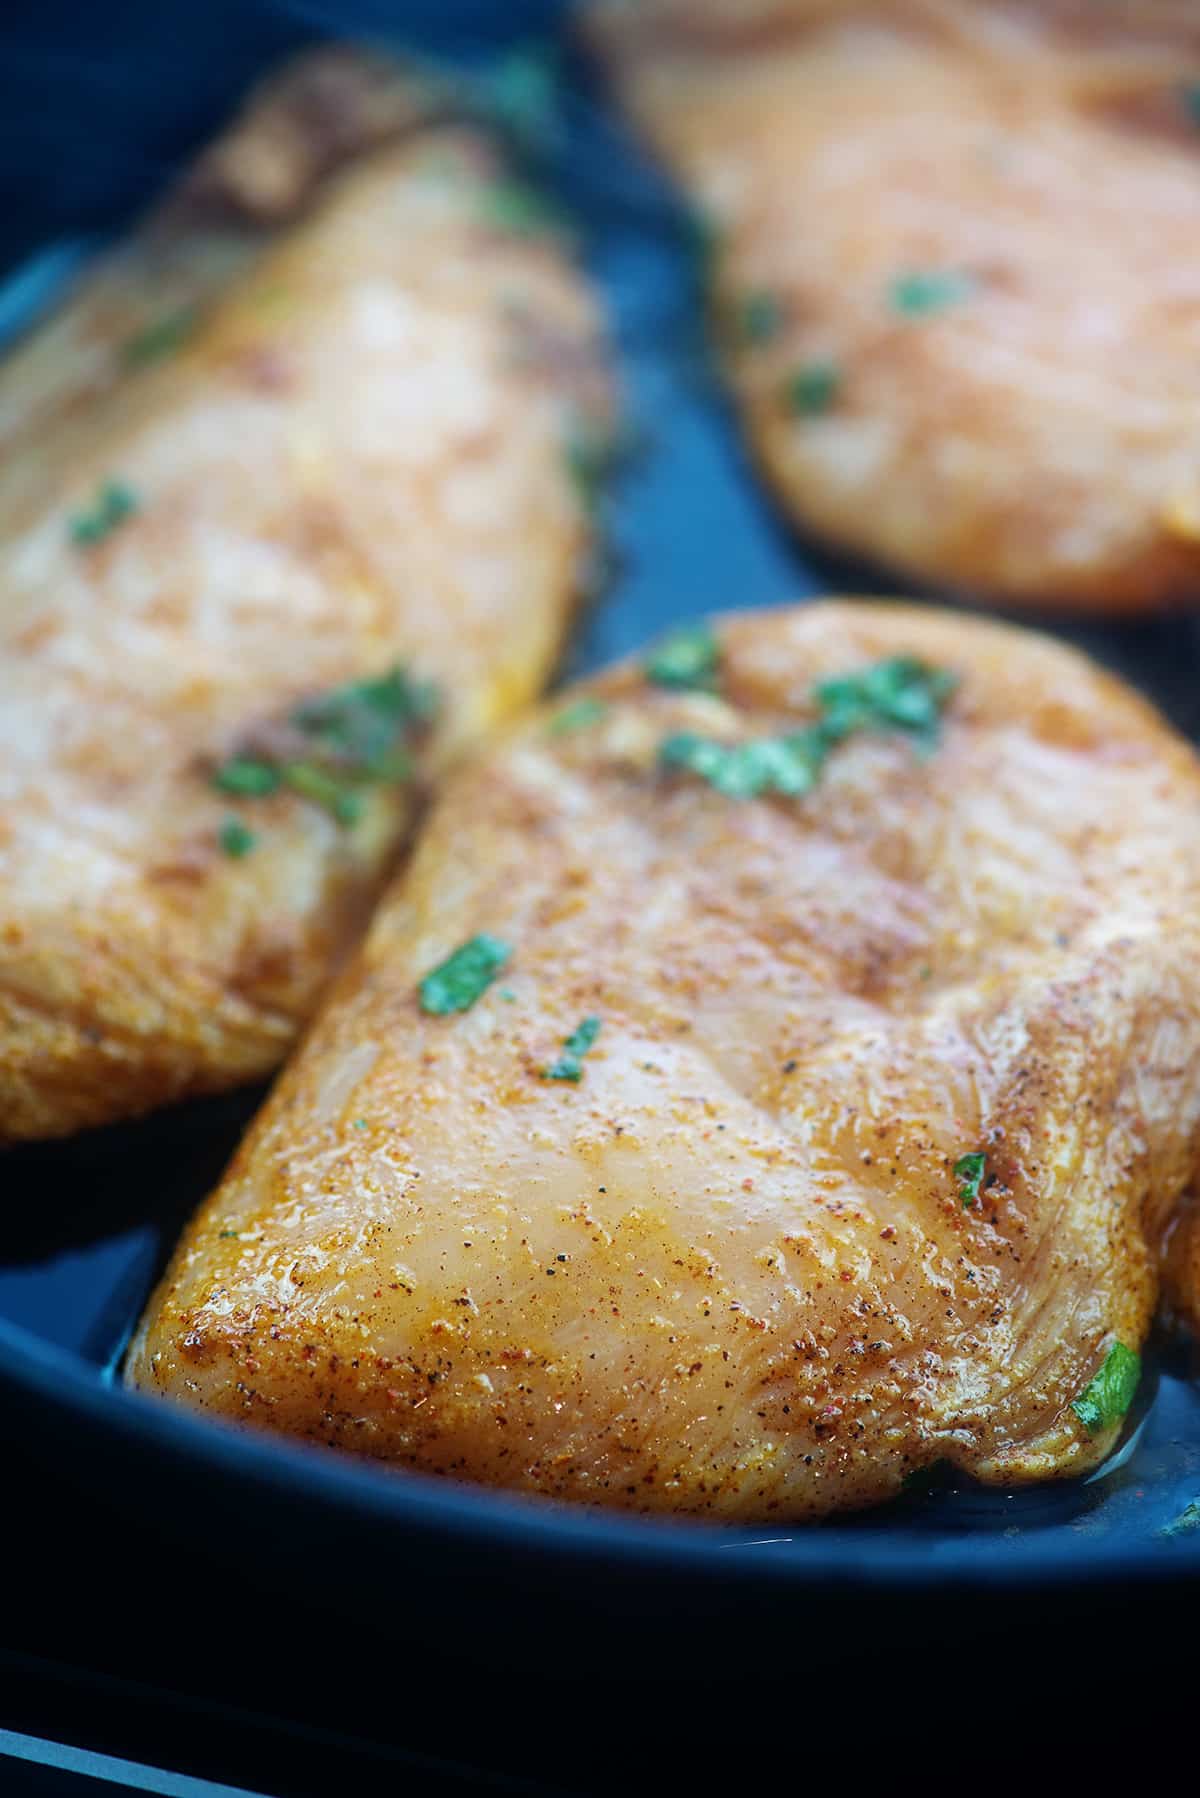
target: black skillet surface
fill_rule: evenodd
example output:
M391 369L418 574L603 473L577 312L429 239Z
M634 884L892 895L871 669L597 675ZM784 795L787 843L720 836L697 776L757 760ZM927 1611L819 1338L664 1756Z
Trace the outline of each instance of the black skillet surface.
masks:
M419 1640L422 1654L494 1679L528 1664L558 1681L612 1672L704 1677L695 1642L751 1642L778 1666L777 1647L819 1638L824 1673L852 1664L867 1637L902 1628L907 1644L1005 1630L1036 1592L1063 1622L1132 1602L1200 1595L1200 1531L1177 1524L1200 1493L1200 1392L1186 1349L1159 1344L1124 1446L1098 1477L1016 1495L936 1484L878 1512L820 1528L739 1530L605 1518L409 1476L388 1475L327 1453L249 1437L123 1393L113 1376L130 1327L183 1218L212 1185L253 1105L253 1095L196 1107L64 1145L18 1152L0 1162L6 1228L0 1246L0 1410L8 1464L55 1525L51 1561L65 1555L64 1530L91 1596L66 1628L36 1605L21 1611L22 1645L48 1652L77 1637L92 1665L102 1664L116 1590L147 1592L184 1572L191 1599L188 1626L174 1646L176 1684L230 1693L240 1680L213 1658L204 1586L244 1574L297 1648L316 1614L341 1614L365 1650L356 1680L322 1667L325 1710L347 1728L367 1679L366 1644ZM584 225L586 258L613 312L638 450L610 503L615 573L578 635L569 669L587 670L636 647L673 620L706 610L777 603L827 591L886 590L791 537L751 478L705 359L686 217L577 72L570 70L561 124L541 145L547 171ZM1185 731L1200 737L1196 626L1186 618L1118 628L1041 619L1144 687ZM259 27L236 56L221 42L227 101L258 62L300 34L250 7ZM437 8L330 8L371 28L405 19L391 39L428 46L419 19ZM10 298L10 320L62 278L72 252L56 250ZM292 1718L313 1685L312 1663L273 1704ZM149 1639L122 1664L143 1679L164 1673ZM180 91L189 92L189 65L166 58ZM115 1579L97 1537L126 1557ZM0 1617L0 1662L13 1637Z

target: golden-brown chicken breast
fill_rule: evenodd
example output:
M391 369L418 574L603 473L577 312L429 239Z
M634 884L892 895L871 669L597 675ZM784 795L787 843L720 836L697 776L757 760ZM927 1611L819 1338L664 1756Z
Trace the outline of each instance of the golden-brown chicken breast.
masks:
M280 1060L342 947L357 929L413 813L420 781L540 688L559 653L591 527L578 465L609 413L598 316L538 205L472 128L418 125L326 184L305 208L280 118L313 81L311 64L299 85L275 90L132 253L107 268L49 332L61 359L34 340L0 377L0 1143L55 1135L264 1074ZM198 225L191 249L182 218L232 205L266 212L253 183L274 166L274 211L302 208L302 222L265 247L263 226ZM160 318L144 309L164 256L180 272ZM215 300L216 275L241 270Z
M1200 766L1148 705L1074 653L1037 637L915 608L843 603L734 619L681 637L548 708L449 782L412 862L218 1190L192 1225L147 1313L127 1366L133 1387L401 1465L568 1498L654 1511L801 1518L881 1499L940 1457L986 1482L1017 1482L1090 1469L1108 1450L1132 1397L1156 1287L1154 1246L1193 1165L1200 1107Z
M1200 10L1188 1L1034 4L1032 0L652 0L635 6L611 0L594 8L593 31L620 95L686 186L712 240L712 303L717 337L758 461L796 519L831 542L922 581L1002 600L1130 612L1200 596Z

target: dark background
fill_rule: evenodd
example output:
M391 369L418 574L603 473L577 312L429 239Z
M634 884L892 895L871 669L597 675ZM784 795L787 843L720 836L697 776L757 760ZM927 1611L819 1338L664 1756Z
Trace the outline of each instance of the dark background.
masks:
M415 34L430 48L463 49L546 31L562 10L561 0L302 0L14 0L0 0L0 258L10 263L50 236L110 228L122 221L211 129L251 78L272 61L315 37Z

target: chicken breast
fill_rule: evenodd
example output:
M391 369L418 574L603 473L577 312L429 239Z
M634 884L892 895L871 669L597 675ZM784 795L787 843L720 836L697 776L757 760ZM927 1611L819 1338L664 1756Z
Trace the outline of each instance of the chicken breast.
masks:
M1187 0L1058 0L644 0L600 0L591 28L622 99L689 191L711 248L711 302L718 345L758 463L796 521L833 544L921 582L1002 601L1130 612L1200 598L1200 11Z
M476 129L404 115L400 76L388 90L396 139L309 193L331 156L295 163L304 135L282 129L298 108L313 132L311 63L268 95L135 248L119 257L0 376L0 1142L57 1135L266 1074L283 1056L337 958L357 933L413 817L421 787L469 742L536 694L557 661L592 531L578 459L606 429L610 403L598 313L543 211ZM158 268L177 271L158 319L146 308ZM275 241L264 218L304 214ZM353 61L339 57L344 123ZM249 222L218 227L221 208Z
M217 1191L192 1224L148 1309L127 1365L130 1386L218 1414L412 1468L590 1503L733 1518L806 1518L887 1498L911 1472L943 1459L980 1480L1007 1484L1086 1471L1108 1452L1135 1390L1164 1222L1193 1171L1200 1106L1200 765L1147 704L1074 653L1035 636L914 607L833 603L724 621L601 678L520 727L447 784L413 861Z

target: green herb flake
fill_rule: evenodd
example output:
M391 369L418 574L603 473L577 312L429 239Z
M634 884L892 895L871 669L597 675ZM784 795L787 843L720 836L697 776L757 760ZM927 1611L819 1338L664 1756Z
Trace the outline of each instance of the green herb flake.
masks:
M100 542L138 511L138 500L132 489L121 480L109 480L102 485L91 508L73 515L69 522L70 540L78 547L90 547Z
M423 977L419 989L421 1009L429 1015L445 1015L467 1011L474 1005L509 961L512 952L509 945L490 935L482 933L471 938Z
M304 735L314 739L364 778L387 781L404 780L411 776L411 763L400 742L410 731L429 722L437 710L437 693L431 684L413 680L399 664L380 677L349 683L301 704L293 714L293 722Z
M241 797L264 797L286 787L328 811L338 822L349 827L361 818L365 806L364 785L402 783L412 778L413 764L406 742L411 734L424 728L437 710L437 692L430 684L414 680L398 665L381 676L348 683L300 703L290 715L285 748L259 753L235 753L212 773L217 789Z
M789 797L804 796L817 785L831 750L856 731L901 732L911 737L923 753L937 745L941 711L958 685L955 675L928 667L914 658L894 658L816 686L813 697L822 715L817 724L784 736L727 744L692 733L679 733L664 740L659 749L660 766L697 775L727 797L746 800L770 792Z
M838 365L831 360L819 360L802 365L788 379L785 392L788 409L797 417L810 418L822 416L828 413L836 403L842 388L842 374Z
M949 270L935 271L910 271L896 277L888 290L892 309L905 317L916 318L935 314L965 301L973 291L974 283L970 276L961 271Z
M529 151L546 150L560 137L562 125L560 64L553 44L525 44L504 55L484 77L480 92L481 108L487 118L510 134L520 148Z
M183 306L149 323L125 342L121 351L122 361L130 368L145 366L172 354L191 336L197 326L197 313L193 306Z
M577 1083L581 1080L583 1071L582 1060L594 1043L601 1027L601 1019L596 1016L589 1016L581 1021L563 1043L563 1054L553 1063L542 1069L544 1079Z
M973 1152L964 1155L956 1162L953 1170L955 1178L960 1182L959 1195L963 1209L970 1209L979 1198L982 1184L986 1171L986 1155L981 1152Z
M1141 1360L1139 1355L1118 1340L1111 1348L1101 1369L1071 1406L1090 1436L1100 1434L1117 1424L1127 1413L1135 1396L1141 1375Z
M1193 81L1184 83L1180 89L1180 102L1190 122L1200 128L1200 82Z
M551 717L546 726L546 733L551 736L566 735L586 728L601 721L607 716L609 709L607 703L595 696L586 695L561 709Z
M259 836L237 816L230 816L223 821L219 833L220 847L226 855L235 860L243 859L255 848Z
M489 183L482 191L482 222L492 230L519 237L540 237L565 234L567 229L565 218L560 209L545 195L529 184L513 176L508 176Z
M235 755L215 770L212 779L218 790L239 797L262 797L275 792L281 785L280 772L274 764L261 758Z
M720 665L720 646L711 628L705 624L683 626L671 632L652 650L643 663L644 676L653 684L667 688L711 691L715 689Z
M742 297L736 313L736 329L739 340L747 346L761 347L775 340L782 330L784 319L783 309L779 297L766 289L748 293Z
M832 741L839 741L860 730L896 730L910 735L926 750L937 745L942 711L957 686L957 678L948 671L931 668L914 657L891 658L854 673L819 683L814 694L823 715L823 730Z
M594 514L598 509L606 488L621 458L621 446L613 429L607 425L598 425L581 413L572 418L567 430L563 448L566 469L580 501L588 514Z
M331 772L314 761L296 761L283 764L279 770L281 783L327 812L340 824L349 827L360 821L365 805L364 795L351 783L359 778L355 772Z
M764 739L738 744L725 744L691 733L679 733L667 738L660 747L659 760L664 768L688 771L700 777L725 796L734 799L751 799L772 791L791 798L808 793L817 783L827 749L815 729L775 739Z
M235 1230L226 1229L218 1232L218 1240L239 1239L239 1232Z

